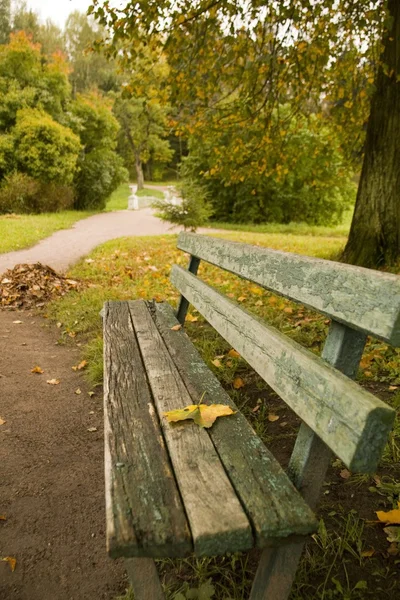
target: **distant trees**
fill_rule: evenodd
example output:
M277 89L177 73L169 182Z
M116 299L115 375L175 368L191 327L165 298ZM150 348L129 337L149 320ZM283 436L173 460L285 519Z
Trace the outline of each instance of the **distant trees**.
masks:
M56 210L73 204L76 208L100 208L104 206L106 198L126 176L122 159L116 154L118 123L113 115L111 103L97 94L72 98L71 87L68 77L70 68L65 55L58 51L49 55L43 54L42 47L23 31L10 34L10 42L0 46L0 175L2 179L0 191L0 212Z

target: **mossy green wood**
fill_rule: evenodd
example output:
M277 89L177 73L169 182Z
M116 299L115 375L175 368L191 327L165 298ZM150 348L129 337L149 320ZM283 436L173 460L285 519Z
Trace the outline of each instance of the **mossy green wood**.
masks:
M254 545L253 535L249 521L231 484L215 448L205 430L191 423L185 422L174 424L169 423L165 417L165 412L190 405L192 400L166 347L146 303L142 300L128 303L135 334L139 345L145 371L151 389L179 489L182 498L192 534L194 551L198 555L215 555L249 549Z
M332 317L336 320L384 340L395 346L400 345L400 277L396 275L310 257L195 234L181 233L178 239L178 248L208 262L240 276L284 296L302 303Z
M243 357L303 420L343 461L354 472L374 472L393 424L395 414L393 410L323 361L256 317L244 310L190 273L175 265L172 271L171 280L181 293Z
M317 526L315 516L293 485L284 471L253 430L245 417L238 412L233 418L218 419L208 432L229 477L251 522L255 535L255 545L261 548L276 543L289 536L303 535L315 531ZM191 396L193 403L198 403L205 392L205 403L227 404L237 411L236 406L219 382L204 362L186 334L172 329L178 322L169 304L153 304L153 311L156 323L174 362Z
M110 302L105 304L104 317L104 375L105 453L106 509L107 543L109 554L113 557L164 557L189 555L193 548L189 528L162 435L131 321L127 302Z

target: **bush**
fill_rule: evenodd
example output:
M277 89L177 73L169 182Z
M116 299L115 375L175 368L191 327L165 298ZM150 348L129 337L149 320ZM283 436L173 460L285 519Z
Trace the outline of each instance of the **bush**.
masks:
M123 161L114 151L100 148L87 154L83 153L78 162L78 170L74 180L75 190L75 197L74 208L79 210L88 209L105 209L106 201L113 191L122 183L127 180L127 172L123 165Z
M116 154L116 138L119 125L112 113L109 102L97 94L93 93L87 96L79 95L73 105L73 116L75 120L71 125L80 137L83 148L78 161L78 168L74 178L74 183L76 200L74 206L77 210L91 208L101 209L105 207L106 201L111 194L120 184L128 179L128 174L123 165L123 160Z
M153 207L157 209L157 215L162 219L176 225L181 225L186 229L194 231L199 227L205 225L213 213L213 210L208 200L208 195L204 186L192 180L186 179L179 186L179 190L181 199L177 205L171 202L160 200L153 203Z
M257 149L257 153L246 155L247 163L242 161L240 153L235 154L227 150L235 142L224 138L224 134L217 135L207 142L192 139L189 156L183 162L183 176L200 183L206 187L214 210L214 218L221 221L258 224L268 222L286 223L293 222L304 222L314 225L336 224L341 221L343 214L355 201L356 187L352 180L352 174L346 166L338 142L328 127L311 118L307 121L305 117L300 116L293 120L283 142L280 138L267 141ZM222 157L226 164L218 164L218 157Z
M16 125L13 131L15 142L15 159L18 170L32 177L33 179L47 183L55 182L62 186L71 184L73 180L79 153L81 147L79 139L71 130L54 121L51 116L38 109L23 109L18 112Z
M12 213L27 214L47 212L55 212L66 209L71 207L73 203L73 190L67 186L61 186L55 183L46 183L40 182L23 173L15 172L6 176L0 189L0 213Z

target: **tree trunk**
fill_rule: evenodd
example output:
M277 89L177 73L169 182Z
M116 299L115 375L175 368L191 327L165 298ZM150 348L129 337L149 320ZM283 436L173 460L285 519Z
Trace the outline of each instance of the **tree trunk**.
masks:
M142 190L144 187L144 182L143 167L142 162L140 158L140 154L136 152L135 153L135 165L137 177L137 190Z
M376 84L376 90L371 102L371 111L368 123L364 159L352 224L348 241L343 254L343 261L366 267L375 267L383 265L393 265L400 257L400 4L399 0L388 0L388 9L392 19L383 40L384 48Z

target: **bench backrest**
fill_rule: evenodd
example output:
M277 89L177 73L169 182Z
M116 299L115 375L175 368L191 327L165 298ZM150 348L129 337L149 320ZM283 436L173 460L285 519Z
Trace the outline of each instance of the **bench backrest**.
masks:
M177 318L183 323L190 302L209 322L323 441L353 472L374 472L393 424L395 413L392 409L350 379L355 376L368 334L396 346L400 345L400 277L394 275L342 264L194 234L181 233L178 240L178 248L190 254L191 258L188 272L175 264L170 279L182 296ZM201 259L257 284L269 290L319 311L332 319L330 331L321 359L218 292L196 276Z

